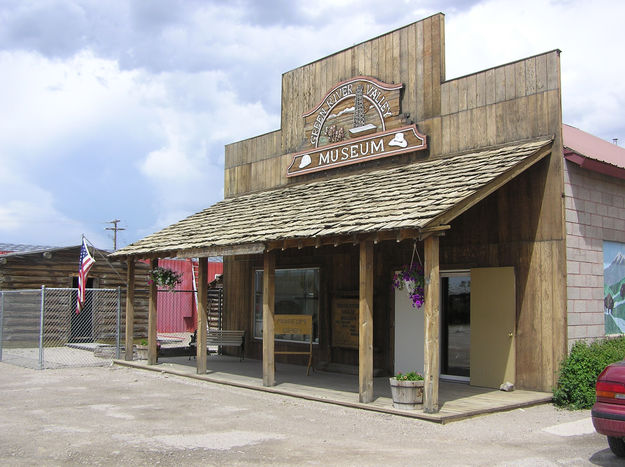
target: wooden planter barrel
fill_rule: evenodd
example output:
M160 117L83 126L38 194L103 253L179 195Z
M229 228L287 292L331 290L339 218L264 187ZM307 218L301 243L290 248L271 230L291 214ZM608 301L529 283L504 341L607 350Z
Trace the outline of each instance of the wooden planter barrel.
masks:
M136 345L135 347L137 359L142 360L147 360L148 356L148 346L146 345Z
M424 381L403 381L393 377L389 378L393 403L393 408L412 410L423 404L423 397Z

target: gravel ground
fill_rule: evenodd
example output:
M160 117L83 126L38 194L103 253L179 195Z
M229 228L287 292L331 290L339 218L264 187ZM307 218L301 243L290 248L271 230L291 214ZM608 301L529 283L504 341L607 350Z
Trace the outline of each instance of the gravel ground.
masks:
M588 411L562 411L548 405L484 416L444 425L225 386L174 376L122 367L76 368L38 371L0 363L0 465L267 465L378 465L396 463L411 465L542 465L623 465L609 451L606 439L593 431Z

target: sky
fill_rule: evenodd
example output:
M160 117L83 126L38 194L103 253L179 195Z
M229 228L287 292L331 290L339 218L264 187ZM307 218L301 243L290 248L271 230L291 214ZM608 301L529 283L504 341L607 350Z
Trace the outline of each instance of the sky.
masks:
M489 0L329 0L313 1L281 0L0 0L0 242L57 246L79 245L82 233L98 248L113 249L112 220L119 218L118 249L223 199L224 145L280 128L281 74L440 11L445 14L446 78L450 79L555 49L561 49L563 121L607 140L625 145L625 60L623 56L625 4L622 0Z

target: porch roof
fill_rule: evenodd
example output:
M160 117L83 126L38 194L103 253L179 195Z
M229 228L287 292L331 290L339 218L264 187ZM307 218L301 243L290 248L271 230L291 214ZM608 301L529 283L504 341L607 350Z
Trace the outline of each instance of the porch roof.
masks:
M408 230L418 233L447 223L551 152L552 138L541 138L481 150L428 159L403 166L294 185L228 198L113 253L112 257L186 257L260 253L278 242L343 237L356 238L360 235Z

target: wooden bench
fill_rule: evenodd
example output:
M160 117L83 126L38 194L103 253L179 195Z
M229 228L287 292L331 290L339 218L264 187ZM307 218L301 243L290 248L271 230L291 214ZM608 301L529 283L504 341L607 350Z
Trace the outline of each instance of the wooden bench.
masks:
M206 342L207 346L218 346L218 353L221 354L221 346L233 346L240 347L240 361L244 360L245 346L245 331L241 330L208 330ZM189 345L189 359L192 355L196 355L197 341L197 329L192 336Z

